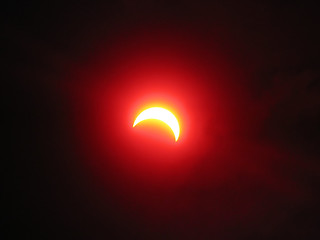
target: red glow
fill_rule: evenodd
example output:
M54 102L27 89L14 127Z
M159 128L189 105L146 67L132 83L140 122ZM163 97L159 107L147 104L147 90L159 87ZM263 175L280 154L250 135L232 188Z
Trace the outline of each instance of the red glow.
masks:
M179 36L171 33L162 33L155 36L136 35L117 40L110 51L94 57L96 66L84 68L77 75L77 81L70 84L70 88L74 103L76 130L85 161L84 165L90 169L99 182L116 192L121 202L129 197L131 201L138 202L147 209L156 205L157 201L146 202L144 195L146 191L165 191L164 195L187 182L197 166L205 157L209 151L219 153L221 145L221 137L231 129L231 125L226 120L229 113L226 109L228 104L227 97L223 95L222 86L223 78L228 78L219 69L224 69L222 58L218 61L210 60L210 64L217 62L214 67L206 65L207 50L202 47L202 43L183 35ZM154 105L160 105L169 109L180 119L181 135L179 141L175 142L170 138L155 134L151 137L143 131L139 134L131 127L137 112ZM162 210L158 208L159 212L151 210L150 214L161 214ZM220 176L218 170L214 177Z

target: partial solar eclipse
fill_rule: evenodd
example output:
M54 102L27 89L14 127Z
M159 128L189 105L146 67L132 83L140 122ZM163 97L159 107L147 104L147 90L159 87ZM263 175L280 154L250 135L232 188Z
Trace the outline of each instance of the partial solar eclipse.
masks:
M176 142L179 138L180 132L180 128L179 123L176 117L169 110L159 107L152 107L143 111L138 115L133 124L133 128L134 127L139 123L142 121L146 120L153 119L159 120L167 124L171 129L175 137Z

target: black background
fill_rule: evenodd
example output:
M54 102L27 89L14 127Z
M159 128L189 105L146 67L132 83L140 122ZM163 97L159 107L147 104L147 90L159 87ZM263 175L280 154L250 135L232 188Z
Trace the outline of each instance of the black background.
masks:
M255 1L123 1L114 2L100 1L72 1L60 2L8 1L3 9L4 25L2 33L5 42L2 46L4 53L3 101L10 112L4 116L9 119L9 146L9 158L3 156L3 161L11 165L4 173L4 198L10 202L4 206L7 214L3 215L3 232L7 239L128 239L315 239L319 238L319 190L320 164L319 160L320 80L320 21L316 5L305 1L299 2L294 1L259 3ZM232 86L241 85L248 104L258 102L258 107L266 110L266 117L256 125L247 124L237 134L246 136L250 141L241 151L233 146L235 152L242 153L244 157L264 162L259 175L241 174L216 184L210 177L214 167L204 160L196 169L193 177L174 195L167 196L168 206L176 206L169 201L179 201L188 198L191 203L178 214L165 216L161 224L151 223L151 228L134 204L118 203L112 192L98 190L106 186L97 184L95 177L80 164L83 157L72 130L75 117L72 113L72 105L61 86L68 81L75 69L95 65L97 52L111 44L115 36L137 31L154 31L159 28L184 29L199 33L211 51L218 46L221 54L241 68L244 75L225 84ZM266 143L277 155L267 154L261 158L251 151ZM149 191L149 200L158 193ZM240 157L236 153L225 158ZM209 151L205 159L212 158ZM239 112L239 120L244 118ZM255 118L253 113L247 118Z

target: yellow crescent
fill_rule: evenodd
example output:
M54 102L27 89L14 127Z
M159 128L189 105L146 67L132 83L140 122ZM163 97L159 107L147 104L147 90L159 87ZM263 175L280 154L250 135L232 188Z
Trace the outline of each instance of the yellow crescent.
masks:
M172 130L175 137L175 141L177 141L179 137L180 133L180 128L179 123L176 117L169 110L159 107L152 107L143 111L138 115L133 124L133 128L134 127L143 120L154 119L162 121L168 125L171 129Z

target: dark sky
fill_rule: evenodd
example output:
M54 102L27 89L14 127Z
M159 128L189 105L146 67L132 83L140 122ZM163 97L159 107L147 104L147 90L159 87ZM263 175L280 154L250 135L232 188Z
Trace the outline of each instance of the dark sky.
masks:
M4 197L8 203L4 206L8 213L3 218L5 239L123 239L316 239L320 237L319 223L320 209L320 130L320 20L316 5L305 1L292 1L260 3L253 1L124 1L102 1L7 1L4 8L3 21L4 54L3 101L9 112L9 157L3 160L10 164L4 173ZM188 142L192 154L178 157L193 165L160 170L151 164L140 170L119 166L129 160L135 161L140 158L126 144L122 154L119 139L113 140L116 130L107 130L105 143L100 137L101 122L111 125L118 121L116 107L140 94L135 86L139 81L154 90L167 85L172 90L179 84L188 109L195 109L200 119L198 123L199 137L198 145ZM176 80L160 83L145 80L123 79L126 75L137 76L142 66L161 75L161 69L178 69L186 74L190 72L201 79ZM104 113L99 102L101 92L105 92L107 109L112 112Z

